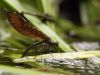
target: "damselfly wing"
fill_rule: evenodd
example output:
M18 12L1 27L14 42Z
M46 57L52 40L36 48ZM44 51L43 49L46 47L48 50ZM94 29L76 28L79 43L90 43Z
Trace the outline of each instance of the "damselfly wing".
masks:
M39 40L44 40L48 38L47 36L40 31L35 27L32 27L28 21L27 21L25 17L23 17L20 13L16 12L8 12L7 15L9 21L14 28L20 33L26 36Z

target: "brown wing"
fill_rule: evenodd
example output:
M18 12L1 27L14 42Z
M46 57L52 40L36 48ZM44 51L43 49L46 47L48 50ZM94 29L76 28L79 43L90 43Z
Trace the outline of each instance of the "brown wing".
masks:
M8 12L7 15L8 19L11 24L17 31L26 36L40 40L45 40L43 39L49 38L47 36L40 31L35 27L31 27L29 23L29 22L26 21L24 17L20 14L16 12Z

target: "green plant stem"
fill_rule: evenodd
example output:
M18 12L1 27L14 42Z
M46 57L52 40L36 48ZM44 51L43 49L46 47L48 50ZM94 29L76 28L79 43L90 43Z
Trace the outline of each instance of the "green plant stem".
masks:
M64 53L59 54L61 53L52 53L52 55L50 54L46 54L40 55L35 58L35 56L31 56L18 59L16 59L13 61L17 63L24 62L30 62L28 61L32 62L36 62L37 60L41 60L41 56L42 58L42 60L55 59L55 60L61 59L62 61L62 58L65 62L67 59L83 59L96 56L100 57L100 51L81 51L83 52L78 52ZM59 60L59 61L60 61L61 60Z

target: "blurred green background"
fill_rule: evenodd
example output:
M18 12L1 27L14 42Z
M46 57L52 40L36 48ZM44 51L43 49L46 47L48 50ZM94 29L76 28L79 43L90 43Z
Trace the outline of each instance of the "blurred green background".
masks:
M100 0L53 0L49 1L43 0L12 0L12 2L14 2L17 8L17 9L21 10L20 5L27 10L24 11L32 13L36 12L41 13L46 13L53 17L53 18L55 21L54 23L49 21L45 23L51 29L62 39L70 46L73 42L84 42L82 41L89 42L94 42L99 43L100 39ZM37 40L32 39L29 37L24 36L16 31L10 24L8 21L6 13L9 11L10 11L14 8L12 6L11 9L7 9L11 7L9 7L10 4L9 4L11 0L6 0L2 1L2 0L0 2L0 64L11 65L15 65L17 64L13 63L11 59L15 58L19 58L22 53L23 53L24 49L30 45L32 43L36 41ZM5 61L8 61L6 64ZM8 2L8 4L5 3ZM2 60L5 59L7 60ZM8 8L6 7L8 6ZM42 52L41 50L40 52ZM45 53L44 51L43 53ZM63 73L65 73L64 71ZM17 2L19 3L16 3ZM41 19L40 20L41 22ZM62 74L62 71L61 72Z

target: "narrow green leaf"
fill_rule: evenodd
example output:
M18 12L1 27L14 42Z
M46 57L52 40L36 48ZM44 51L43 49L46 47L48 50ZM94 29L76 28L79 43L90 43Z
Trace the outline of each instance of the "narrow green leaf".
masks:
M33 70L25 69L21 69L13 67L8 66L0 65L0 73L5 73L3 74L10 75L8 74L13 75L55 75L57 74L53 74L41 72Z
M68 45L60 38L59 37L57 34L48 27L46 27L48 26L40 21L40 20L33 16L27 15L24 16L34 25L32 26L36 26L38 29L44 33L49 37L50 37L52 41L57 42L59 43L59 47L65 52L67 51L71 51L72 50L70 46ZM9 7L13 7L14 8L19 12L25 11L28 9L26 9L20 4L18 0L3 0L3 3L5 3L9 5ZM9 8L9 9L10 9L11 8Z

